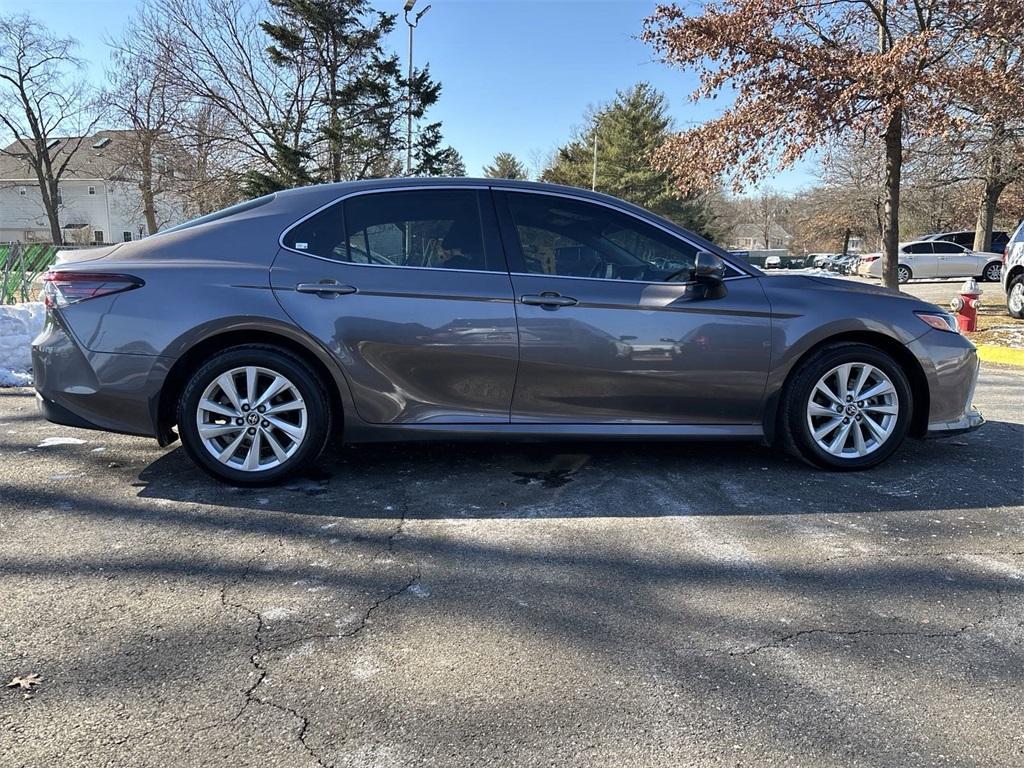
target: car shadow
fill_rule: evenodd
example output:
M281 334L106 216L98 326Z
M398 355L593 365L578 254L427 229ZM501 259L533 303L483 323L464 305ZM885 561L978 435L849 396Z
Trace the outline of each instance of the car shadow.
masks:
M330 448L310 472L276 487L234 488L209 478L193 466L180 447L165 454L141 471L137 484L139 497L211 505L329 517L434 519L638 517L693 515L765 515L966 509L1019 505L1024 501L1016 473L1024 460L1020 425L992 421L982 431L957 438L928 441L909 440L886 464L864 473L835 473L818 470L778 451L747 443L585 442L503 443L409 443L354 445Z

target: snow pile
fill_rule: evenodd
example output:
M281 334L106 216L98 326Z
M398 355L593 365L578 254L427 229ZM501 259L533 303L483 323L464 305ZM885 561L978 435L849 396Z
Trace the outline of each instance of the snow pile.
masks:
M13 305L0 305L0 386L26 386L32 384L30 349L31 342L43 329L45 312L43 303L33 302Z

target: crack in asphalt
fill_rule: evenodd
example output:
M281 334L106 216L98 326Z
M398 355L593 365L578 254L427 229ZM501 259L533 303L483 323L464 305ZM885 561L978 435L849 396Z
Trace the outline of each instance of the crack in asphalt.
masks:
M996 594L997 609L989 615L982 617L955 630L942 632L926 632L914 630L892 630L860 629L848 630L817 628L798 630L770 642L742 650L732 650L727 653L730 657L749 656L767 650L776 649L807 636L818 634L845 637L869 636L874 637L917 637L930 639L958 637L982 625L993 622L1004 617L1006 605L1002 587L991 590Z
M837 560L871 558L878 559L893 558L955 557L1007 556L1012 557L1019 557L1024 556L1024 551L1007 550L1007 551L996 550L994 551L938 551L916 552L893 552L889 553L871 552L861 552L836 555L822 559L816 562L829 562Z
M284 643L268 646L264 644L263 634L266 624L262 613L241 602L228 599L228 591L245 581L252 572L253 563L266 552L265 547L247 561L242 573L235 579L222 585L220 592L221 607L239 609L255 619L256 625L252 635L252 652L249 657L249 662L257 674L256 680L244 691L244 702L235 714L227 720L196 729L200 731L232 723L238 720L251 704L265 705L292 716L299 722L299 729L295 738L320 768L330 768L331 764L326 762L305 739L311 725L309 719L295 708L285 706L256 693L270 673L262 658L265 653L316 640L334 640L351 638L361 633L372 621L371 617L388 603L412 588L421 578L420 566L414 562L415 571L413 577L396 589L373 601L362 615L357 625L347 631L336 633L310 633ZM407 520L407 505L403 503L397 527L386 537L385 553L393 553L395 539L403 533ZM372 559L377 562L381 554Z

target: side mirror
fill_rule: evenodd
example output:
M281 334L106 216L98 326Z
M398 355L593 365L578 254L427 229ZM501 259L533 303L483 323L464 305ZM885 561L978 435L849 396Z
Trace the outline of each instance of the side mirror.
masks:
M724 279L727 267L725 262L719 257L712 253L704 251L700 251L696 254L695 261L695 266L693 270L693 280L704 283L711 284L720 284Z

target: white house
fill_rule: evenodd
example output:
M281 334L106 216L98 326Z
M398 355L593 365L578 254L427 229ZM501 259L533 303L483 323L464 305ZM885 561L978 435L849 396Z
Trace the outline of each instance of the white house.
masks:
M127 131L100 131L83 140L72 157L58 188L60 225L67 243L118 243L143 237L147 231L140 190L122 158ZM0 242L51 242L51 235L37 180L29 163L20 152L21 144L14 142L0 151ZM171 196L161 194L156 203L158 224L165 226L182 221L181 206ZM53 150L60 162L63 147L74 147L77 139L53 139Z

